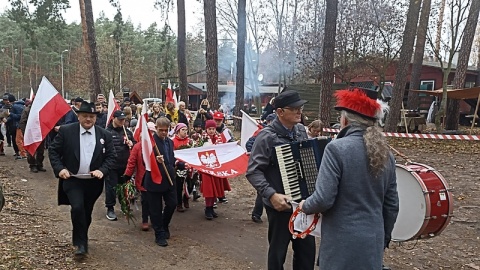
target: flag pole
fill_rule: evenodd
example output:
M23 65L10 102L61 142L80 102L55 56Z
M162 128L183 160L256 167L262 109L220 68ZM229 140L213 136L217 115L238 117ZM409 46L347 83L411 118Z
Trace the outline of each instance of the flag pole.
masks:
M173 183L171 178L166 167L165 163L163 162L162 164L165 172L169 181L170 185L173 186ZM161 154L155 142L155 149L157 152L160 157L161 155Z
M123 129L123 130L126 138L127 144L129 140L130 141L128 137L128 135L126 131L126 129L124 125L122 125ZM129 149L133 148L129 146Z

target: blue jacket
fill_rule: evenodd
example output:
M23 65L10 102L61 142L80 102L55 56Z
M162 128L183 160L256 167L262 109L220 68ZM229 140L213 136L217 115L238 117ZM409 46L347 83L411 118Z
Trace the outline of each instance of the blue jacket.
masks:
M25 102L21 100L14 102L12 107L10 110L10 114L8 118L7 119L7 125L11 127L18 128L18 124L20 120L22 113L25 107Z

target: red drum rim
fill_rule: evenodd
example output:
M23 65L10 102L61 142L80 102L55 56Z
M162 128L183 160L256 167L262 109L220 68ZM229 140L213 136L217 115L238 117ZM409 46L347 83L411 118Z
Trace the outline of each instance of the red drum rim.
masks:
M314 214L314 218L312 222L306 230L302 232L296 232L294 229L294 222L297 217L300 213L301 212L303 212L298 206L295 211L292 214L289 221L289 230L292 235L293 240L294 239L298 238L303 239L316 229L316 225L317 225L320 218L320 214L318 213Z

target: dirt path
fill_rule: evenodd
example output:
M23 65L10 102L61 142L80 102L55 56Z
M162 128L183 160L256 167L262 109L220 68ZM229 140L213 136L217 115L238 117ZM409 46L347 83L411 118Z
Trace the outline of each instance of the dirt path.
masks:
M138 224L129 226L124 218L114 222L105 219L104 196L98 200L93 215L93 222L90 231L90 255L82 264L72 260L71 229L68 206L56 206L57 182L49 166L46 173L30 174L25 160L17 161L13 160L11 148L7 148L7 156L0 158L0 180L3 184L6 192L7 206L0 214L0 269L150 269L266 269L267 223L255 224L249 219L255 196L255 192L242 176L231 181L233 191L228 194L229 203L218 207L219 218L209 222L203 218L203 201L191 203L191 208L185 213L175 213L171 225L171 238L167 248L158 247L154 242L153 232L142 232ZM392 245L386 254L386 263L396 269L480 269L480 183L478 158L480 151L479 144L438 143L402 140L393 142L396 147L416 161L430 165L440 171L454 189L455 205L455 217L442 235L431 239ZM140 210L134 213L140 220ZM286 269L290 269L290 260L286 265Z

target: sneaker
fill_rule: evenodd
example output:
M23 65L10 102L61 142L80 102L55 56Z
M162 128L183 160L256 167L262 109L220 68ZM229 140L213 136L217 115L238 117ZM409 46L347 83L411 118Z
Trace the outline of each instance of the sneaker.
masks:
M218 202L226 204L228 203L228 201L226 197L222 197L224 198L218 198Z
M257 216L253 216L253 214L251 218L253 222L258 223L262 223L263 222L261 218Z
M114 211L114 209L108 209L107 211L106 218L111 221L116 221L117 219L117 217Z
M39 172L37 168L38 167L32 167L31 166L30 171L34 173L38 173Z
M216 202L214 202L213 208L217 208L218 206Z
M15 160L20 160L24 159L24 158L18 155L18 156L15 157Z
M149 231L149 226L148 222L146 223L142 223L142 231Z
M159 246L165 247L168 246L168 241L167 243L166 239L162 238L159 238L155 240L156 244Z

